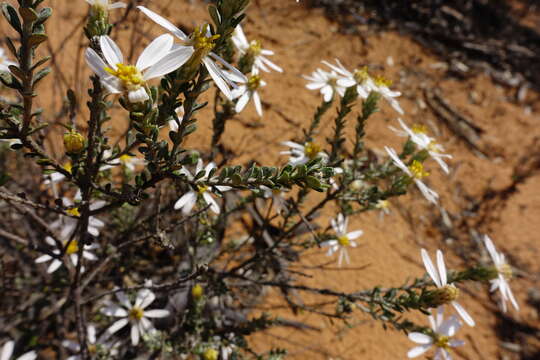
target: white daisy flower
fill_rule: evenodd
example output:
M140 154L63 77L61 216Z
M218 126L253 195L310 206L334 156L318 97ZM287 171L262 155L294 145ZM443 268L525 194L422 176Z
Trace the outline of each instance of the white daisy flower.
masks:
M126 8L127 6L128 5L122 2L117 2L111 3L110 0L86 0L87 3L94 9L96 9L93 11L98 11L107 12L105 11L121 8Z
M407 353L408 358L414 358L423 354L433 347L437 348L433 360L451 360L452 358L449 352L449 349L455 347L463 346L465 342L461 340L452 339L461 326L459 320L454 316L449 317L448 319L444 320L443 315L444 309L442 306L437 309L437 314L435 318L431 315L429 317L430 324L433 331L429 335L418 332L409 333L408 337L412 341L420 345L413 348Z
M282 212L287 211L286 200L284 196L284 192L279 189L272 189L264 185L261 185L260 188L263 192L264 198L268 199L272 199L272 203L275 210L277 214L281 214Z
M402 114L404 113L398 102L395 98L401 96L400 92L390 90L389 87L392 83L380 75L374 78L370 76L367 67L364 67L360 69L355 69L352 73L345 68L337 58L336 60L336 65L323 61L324 64L330 67L333 71L337 73L339 77L337 81L338 86L347 88L356 85L357 92L359 96L365 99L368 97L369 93L373 91L379 93L398 113Z
M4 51L6 50L1 47L0 48L0 71L4 71L9 72L9 66L12 65L16 65L18 64L14 62L9 60L8 59L5 54L6 52Z
M112 324L105 332L110 335L115 333L127 325L131 323L131 339L133 347L138 345L141 336L155 331L154 326L148 318L163 318L169 316L170 312L164 309L145 310L155 299L155 295L150 289L142 289L137 292L134 304L132 304L127 295L123 292L117 292L116 296L120 304L118 305L108 301L107 304L101 311L104 315L122 318Z
M427 130L425 126L421 125L414 125L411 129L404 123L402 119L398 118L402 131L391 126L388 127L398 135L398 136L409 137L412 142L421 149L428 151L429 155L438 163L444 172L448 174L449 170L447 165L442 158L452 158L452 156L448 154L444 154L444 148L434 140L435 139L427 135Z
M308 162L317 158L321 158L324 160L326 160L328 156L322 149L319 145L313 142L307 142L303 145L290 141L286 141L281 143L291 148L290 150L285 151L281 151L280 154L285 155L290 155L289 163L293 166L306 164Z
M211 161L204 169L205 175L201 178L197 179L197 183L195 185L198 190L190 190L179 198L173 207L177 210L181 209L183 214L186 215L190 214L200 196L206 204L210 205L210 209L217 214L221 213L219 205L214 198L210 186L204 183L211 180L208 177L212 169L216 168L216 165ZM187 177L189 181L194 181L197 174L203 170L203 163L201 159L199 159L196 165L196 169L193 175L185 167L180 171ZM215 186L215 188L221 192L227 191L232 188L228 186Z
M229 78L241 85L237 88L232 90L232 99L238 99L235 108L236 113L240 113L246 106L250 99L252 99L256 109L258 115L262 118L262 106L261 102L260 97L257 90L261 87L266 86L266 82L260 78L258 71L254 70L248 78L241 78L236 76L232 73L229 73Z
M436 254L437 258L437 269L433 264L426 250L421 248L421 256L427 272L433 281L437 288L442 290L440 296L444 303L450 303L463 320L471 327L475 326L475 322L465 309L457 302L455 300L459 295L459 291L452 283L448 284L447 281L447 272L442 252L438 249Z
M270 72L270 69L274 70L278 72L283 72L283 69L265 57L274 55L273 51L265 49L262 49L260 42L256 40L248 41L242 29L241 25L237 25L231 39L233 43L238 50L241 55L253 56L254 61L253 66L257 69L259 69L266 72Z
M390 204L389 200L387 200L379 199L375 205L375 208L380 210L381 212L380 211L381 216L390 214Z
M347 233L348 222L348 218L344 217L343 214L338 214L337 218L331 220L332 227L336 234L337 239L325 241L320 244L324 247L329 247L327 254L327 256L332 256L334 253L339 251L338 266L341 266L344 258L347 264L350 264L350 260L347 249L347 247L355 247L358 245L354 240L363 235L363 231L359 230Z
M12 357L15 343L13 342L15 341L9 341L4 344L0 353L0 360L10 360ZM20 356L13 360L33 360L37 358L37 353L34 351L30 351Z
M416 160L415 160L407 167L401 160L393 148L385 147L385 149L393 161L395 165L408 175L415 183L421 192L427 200L437 205L437 200L439 196L437 193L425 185L421 180L424 177L429 176L429 173L425 171L422 163Z
M346 88L338 84L339 75L335 71L327 72L321 69L317 69L309 76L302 76L310 82L306 86L307 89L312 90L319 90L322 95L325 102L329 102L335 94L333 93L337 93L342 97L345 93Z
M491 286L490 291L492 292L499 289L501 297L501 307L504 313L507 311L507 301L510 301L514 308L519 311L519 306L509 286L508 281L512 276L512 269L508 263L506 262L504 254L498 252L489 236L485 235L484 238L484 243L492 259L498 274L498 278L490 280Z
M372 81L368 73L366 66L361 69L356 69L352 72L346 69L338 59L335 59L337 65L332 64L326 61L321 61L326 65L332 69L339 77L337 81L338 85L345 88L356 86L357 93L361 98L365 99L368 97L370 90L373 87L367 84Z
M114 41L109 36L99 36L101 50L107 62L106 64L97 53L91 48L87 48L85 56L88 65L100 78L103 85L112 94L127 93L129 101L133 103L143 102L149 99L146 87L147 81L167 74L175 70L184 64L190 57L192 53L191 50L185 47L179 47L172 50L174 40L172 36L167 33L158 37L149 44L143 51L137 61L136 65L128 65L124 64L124 58L122 52Z
M236 88L236 86L226 73L217 66L215 62L220 63L237 76L245 79L245 76L239 71L219 56L212 52L219 35L212 35L207 24L195 30L189 37L176 26L166 19L155 13L143 6L137 6L141 11L156 23L164 28L181 40L182 48L190 49L191 55L205 66L216 85L221 91L227 99L231 100L232 98L230 87Z

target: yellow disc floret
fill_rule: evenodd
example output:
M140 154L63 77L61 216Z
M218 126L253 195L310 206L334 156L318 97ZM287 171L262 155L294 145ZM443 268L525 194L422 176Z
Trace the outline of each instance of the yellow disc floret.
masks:
M313 142L307 142L304 146L304 155L310 159L315 159L321 151L321 147L317 144Z
M66 252L67 255L71 255L77 253L79 250L78 244L77 240L72 240L67 247Z
M71 173L72 169L72 165L71 162L66 162L68 163L65 163L63 167L67 172Z
M435 340L434 345L439 348L441 348L447 350L449 349L450 345L449 346L450 339L448 336L438 335L437 335L434 340Z
M256 40L252 40L250 43L248 50L248 51L251 55L256 56L260 55L262 50L261 43L260 41Z
M203 287L199 284L196 284L192 287L191 292L193 298L198 300L199 299L203 296L204 292L204 291Z
M382 200L378 200L377 204L374 206L379 209L385 209L389 208L390 204L388 200L384 200L380 199Z
M423 164L419 161L417 160L413 160L413 162L408 167L414 178L419 179L429 176L429 172L425 171Z
M254 91L258 89L260 87L261 83L261 77L258 75L253 75L249 77L247 84L247 86L250 91Z
M342 246L348 246L350 243L350 241L347 235L342 235L337 238L338 243Z
M353 75L355 80L358 84L362 84L369 79L370 76L369 75L367 66L365 66L360 69L357 69L355 70Z
M137 90L138 89L145 84L145 82L141 73L135 66L131 65L125 65L120 63L116 65L117 69L115 70L105 66L104 70L121 80L124 87L129 91Z
M218 351L212 348L208 348L203 354L203 356L204 360L217 360L219 355Z
M379 86L380 87L389 87L392 85L392 81L380 75L379 75L374 78L375 85Z
M414 133L419 134L426 134L427 132L427 128L425 125L421 124L414 124L411 129Z
M197 185L197 191L199 195L201 195L207 191L209 187L206 185Z
M201 27L196 28L194 32L191 35L191 39L190 44L194 47L195 51L199 54L199 56L203 57L207 55L212 51L215 46L216 40L220 38L220 35L218 34L210 36L207 36L208 24L206 24Z
M131 161L132 157L132 156L125 154L119 157L120 162L122 162L124 164L129 163Z
M76 217L80 217L80 213L78 208L76 207L66 210L66 213L72 216Z
M129 318L132 320L139 321L144 315L144 311L142 308L134 306L134 307L129 310Z
M511 266L505 263L500 265L497 268L498 273L502 275L506 280L508 280L513 277L513 272Z

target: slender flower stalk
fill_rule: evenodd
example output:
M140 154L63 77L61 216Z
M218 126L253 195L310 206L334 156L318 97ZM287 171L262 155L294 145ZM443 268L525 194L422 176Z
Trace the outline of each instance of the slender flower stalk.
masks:
M461 325L457 317L452 316L445 320L443 316L444 311L444 307L440 306L437 310L436 316L430 315L429 320L432 331L428 334L417 332L413 332L408 335L409 339L420 345L411 349L407 354L408 358L414 358L423 354L434 347L436 348L434 360L451 360L452 358L449 352L450 348L458 347L465 345L464 341L460 340L452 339L460 328Z
M205 66L216 85L221 91L227 99L231 100L232 98L230 87L236 88L237 87L227 74L216 65L216 62L224 66L230 71L247 82L245 75L240 72L226 61L212 51L214 49L216 41L221 35L212 35L207 24L198 28L188 37L183 31L166 19L143 6L138 6L138 9L159 25L169 31L181 41L181 48L185 48L191 55L190 62L201 63Z
M503 312L507 312L507 302L510 301L514 308L519 312L519 306L512 292L508 283L513 274L511 266L506 262L504 254L498 252L489 236L485 235L484 238L484 243L491 257L497 271L497 278L490 280L491 286L490 291L493 292L499 290L501 297L500 305Z
M437 259L437 269L434 265L426 250L421 248L421 254L423 262L427 272L437 288L433 293L433 299L437 307L444 304L451 304L462 319L471 327L475 326L475 322L469 314L456 300L459 296L459 290L451 283L447 283L447 272L442 252L438 249L436 253Z
M114 94L127 93L128 98L131 103L143 102L149 99L147 91L147 81L168 74L183 65L191 57L191 51L183 46L172 50L174 40L171 35L165 34L156 38L144 49L135 65L124 64L124 56L116 43L109 36L101 36L99 40L101 49L106 62L91 48L87 48L85 56L87 64L99 77L101 82L108 92Z
M408 167L403 163L393 148L385 147L385 149L395 165L414 181L418 188L427 200L437 205L437 200L439 196L437 193L425 185L421 180L423 178L430 175L425 171L422 163L416 160L414 160Z
M342 214L338 214L337 218L331 220L331 225L336 234L336 239L326 241L321 243L321 247L328 247L327 256L332 256L335 252L339 252L338 262L338 266L342 265L344 259L348 265L350 262L350 258L348 254L347 247L357 247L356 239L363 235L363 231L361 230L347 232L348 222L348 218Z

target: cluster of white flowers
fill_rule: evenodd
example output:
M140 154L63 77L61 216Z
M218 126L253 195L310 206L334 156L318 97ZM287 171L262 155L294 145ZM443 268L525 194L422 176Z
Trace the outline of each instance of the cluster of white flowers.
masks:
M422 355L432 347L436 347L435 359L451 360L452 358L449 352L450 348L464 345L463 341L452 339L461 326L459 318L452 314L446 321L443 317L444 311L444 304L437 308L435 317L428 316L432 331L425 333L415 332L409 333L409 339L420 345L410 350L407 355L412 358ZM426 250L421 248L421 255L426 270L438 291L440 300L451 305L462 320L469 326L475 326L475 322L469 314L456 300L459 296L460 292L452 283L448 283L448 277L443 255L439 249L436 253L437 261L437 268L433 263ZM494 263L497 277L491 280L491 291L500 290L501 298L501 307L503 311L507 311L507 304L509 300L517 311L519 307L508 284L508 280L512 275L511 267L506 262L503 254L497 252L491 239L486 235L484 239L484 243Z
M335 93L341 96L343 96L347 88L356 86L357 95L365 100L371 92L375 92L379 94L400 114L404 113L396 98L400 96L400 92L390 90L391 82L381 76L372 77L369 73L367 67L356 69L352 72L346 69L338 59L336 59L336 64L332 64L326 61L321 61L332 70L328 71L320 69L315 70L311 76L303 76L310 82L305 86L311 90L315 90L319 89L326 103L331 100Z

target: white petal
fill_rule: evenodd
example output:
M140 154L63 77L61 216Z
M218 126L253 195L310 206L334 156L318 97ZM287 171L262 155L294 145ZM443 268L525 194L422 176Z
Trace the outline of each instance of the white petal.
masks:
M347 234L347 238L348 236L349 240L352 240L356 239L364 234L362 230L356 230L358 231L354 231Z
M128 318L124 318L117 321L110 326L106 331L108 335L111 335L115 333L121 329L129 323L129 322Z
M17 360L32 360L37 359L38 354L34 351L31 351L24 354L17 358Z
M433 338L425 334L416 332L411 332L413 333L409 333L408 338L412 341L422 345L431 344L433 343Z
M226 61L215 53L210 53L209 56L226 67L226 68L238 77L242 79L245 82L249 81L248 80L245 75ZM227 76L226 78L225 76L225 80L228 80Z
M36 259L35 258L35 263L41 263L49 261L54 258L50 257L52 256L46 254L41 256Z
M421 249L421 254L423 262L427 272L434 282L437 287L441 287L441 281L437 272L426 250L425 249Z
M465 322L468 326L474 327L475 323L471 316L468 313L460 304L455 301L454 300L451 304L452 304L456 311Z
M144 316L146 317L153 318L161 318L166 317L170 315L170 313L168 310L162 309L156 309L152 310L149 310L144 312Z
M47 270L48 273L52 273L56 271L59 267L60 268L63 263L59 260L58 259L54 259L51 263Z
M194 51L192 47L180 47L172 51L167 54L154 64L144 73L143 77L145 80L149 80L153 78L157 78L170 73L179 68L190 58Z
M141 289L137 294L135 304L135 306L144 309L154 301L156 297L154 293L151 290L147 289Z
M116 65L123 62L123 56L121 51L115 42L108 36L100 36L100 46L104 56L107 62L113 69L117 69Z
M101 313L107 316L121 317L125 317L129 315L128 314L127 310L115 304L109 304L111 305L105 307L101 309Z
M132 324L131 329L131 336L132 344L133 346L137 346L139 342L140 335L139 333L139 329L137 324Z
M441 282L442 287L443 286L447 284L447 274L443 255L441 250L437 250L436 254L438 270Z
M109 5L108 8L109 10L121 8L126 8L127 6L128 5L122 2L116 2L114 3Z
M5 343L2 349L0 360L9 360L13 352L14 346L14 341L9 341Z
M216 214L219 214L220 212L220 208L218 204L212 196L207 192L206 191L203 195L203 197L207 204L210 205L210 209Z
M262 106L260 98L257 91L253 92L253 99L257 113L261 118L263 115Z
M131 91L128 92L128 96L129 102L134 103L138 103L148 101L149 97L144 87L140 87L139 89Z
M232 100L232 95L228 85L223 78L222 72L212 60L206 57L202 60L205 65L210 75L214 81L216 85L221 91L227 99Z
M430 346L432 345L424 345L420 346L417 346L410 350L409 351L407 354L408 358L414 358L419 356L423 354L432 347Z
M182 40L187 40L188 36L184 33L176 26L166 19L152 11L143 6L136 7L140 10L152 20L169 31Z
M173 44L174 40L172 36L168 34L163 34L152 41L143 51L140 55L138 59L136 64L136 68L140 71L142 71L149 67L153 65L161 59L168 54Z
M239 113L244 109L248 102L250 98L250 96L249 91L245 91L240 97L235 107L236 114L237 113Z
M92 48L87 48L85 52L85 58L88 65L94 73L95 73L101 78L105 78L111 75L105 71L104 68L109 66L105 63L102 59Z
M174 206L174 209L178 210L179 209L183 209L183 213L185 214L189 214L194 206L196 202L197 198L197 194L193 191L189 191L189 192L185 194L179 199L177 201Z

